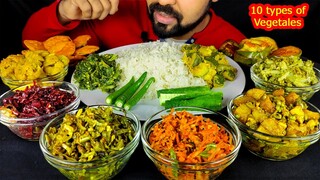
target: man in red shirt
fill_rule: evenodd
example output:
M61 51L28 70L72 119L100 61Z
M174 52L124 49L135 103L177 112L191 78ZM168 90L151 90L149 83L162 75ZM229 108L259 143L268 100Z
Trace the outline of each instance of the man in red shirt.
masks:
M100 46L100 49L108 49L120 46L136 43L159 40L164 41L176 41L188 43L195 43L203 45L213 45L218 48L226 40L231 39L239 43L245 36L233 26L215 14L210 5L218 0L117 0L58 0L50 5L39 10L32 15L24 28L22 36L23 40L30 39L42 41L52 36L60 34L65 34L74 37L84 34L88 34L92 37L89 42L89 44Z

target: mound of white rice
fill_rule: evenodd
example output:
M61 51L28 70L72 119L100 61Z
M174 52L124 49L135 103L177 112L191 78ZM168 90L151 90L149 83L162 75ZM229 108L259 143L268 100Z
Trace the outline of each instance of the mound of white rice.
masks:
M116 52L120 57L116 60L122 70L122 77L118 85L118 89L123 86L134 76L136 81L140 76L141 74L147 71L148 75L146 80L150 77L155 77L156 81L149 89L147 93L144 97L144 99L153 99L157 98L156 94L156 90L160 89L190 86L202 85L206 84L204 80L200 78L195 77L189 72L187 68L184 64L182 60L182 53L180 50L182 44L171 42L156 42L152 42L140 44L124 50Z

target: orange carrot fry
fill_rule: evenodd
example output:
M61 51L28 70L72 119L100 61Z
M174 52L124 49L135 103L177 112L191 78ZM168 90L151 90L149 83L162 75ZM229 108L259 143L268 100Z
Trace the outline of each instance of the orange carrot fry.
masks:
M164 117L161 123L155 125L149 137L149 141L152 148L156 150L169 157L170 155L170 149L173 149L177 155L177 159L184 159L189 160L195 162L206 162L206 158L212 155L209 153L220 154L227 154L231 152L234 148L231 138L230 134L222 127L210 120L201 116L196 116L184 111L179 112L171 113ZM187 157L178 157L183 155ZM189 152L187 153L181 153L183 152ZM220 150L217 152L215 151Z

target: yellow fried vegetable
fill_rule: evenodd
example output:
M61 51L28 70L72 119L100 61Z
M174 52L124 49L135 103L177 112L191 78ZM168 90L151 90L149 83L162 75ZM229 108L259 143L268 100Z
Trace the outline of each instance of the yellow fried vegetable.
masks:
M215 69L210 66L210 67L205 75L202 76L205 81L206 81L209 86L209 87L213 87L214 85L213 86L214 80L213 82L214 77L216 74L217 73ZM205 64L207 63L203 63L201 64ZM222 85L223 87L223 84Z
M23 66L18 66L15 70L15 76L17 80L33 80L39 78L43 75L43 72L41 67L36 65L36 64L25 63Z
M276 109L275 108L275 103L274 105L270 98L268 95L267 97L261 100L260 103L261 108L265 111L269 113L273 113Z
M266 91L262 89L258 88L251 88L253 89L249 89L246 93L246 96L252 97L256 100L257 100L261 99L264 94L265 96Z
M294 108L290 110L290 113L295 116L295 118L298 122L302 124L303 123L304 123L305 114L301 106L295 106Z
M251 114L252 110L245 104L241 104L236 108L234 110L234 115L235 113L238 119L239 117L239 120L245 123L246 123L247 119L248 121L248 116Z
M40 51L33 51L29 50L24 52L26 53L24 54L25 58L26 64L35 64L37 66L41 66L44 60L44 57L43 57L41 53L40 55Z
M63 55L59 55L51 54L47 51L43 50L23 50L20 54L14 55L10 55L6 58L0 62L0 73L1 77L8 78L14 80L33 80L57 74L63 71L65 67L67 67L69 63L69 59Z
M267 118L262 121L260 125L257 129L257 131L272 135L281 136L285 136L286 134L286 130L287 126L286 124L272 118Z
M209 47L204 46L200 46L199 50L198 50L201 55L204 56L210 56L213 52L217 52L217 49L213 46L207 46Z
M236 77L237 69L231 66L227 58L223 53L218 51L214 46L204 46L196 44L192 44L190 45L183 45L181 49L183 53L182 60L189 70L194 76L203 78L210 87L222 87L226 80L233 81Z
M320 115L318 112L309 110L307 104L302 100L300 96L293 92L286 95L283 90L276 90L276 92L266 93L262 89L261 91L256 88L254 88L247 91L245 95L235 99L234 102L233 112L238 119L243 123L252 128L258 131L273 135L284 136L298 136L310 134L314 132L318 129ZM254 98L252 98L256 95L259 95Z
M196 77L200 77L204 76L208 74L210 69L213 66L209 63L203 62L205 63L200 63L199 65L194 67L195 68L190 69L191 73ZM215 74L211 75L214 76L214 75ZM212 79L212 77L209 78Z
M59 60L66 66L68 66L68 65L70 61L70 59L66 56L62 55L58 55Z
M58 62L60 61L58 57L59 56L55 56L57 55L50 53L52 54L47 55L44 60L43 65L44 67L53 65Z
M62 71L62 70L65 66L63 65L61 61L59 62L58 62L52 66L48 66L44 67L44 71L49 75L53 75L57 74Z
M57 56L57 55L50 53L52 54L50 54L46 56L43 64L44 68L44 71L49 75L53 75L57 74L62 71L69 62L66 57L66 56L61 55Z
M15 67L17 67L18 60L19 61L24 57L21 55L9 55L7 58L3 59L0 63L0 72L1 77L11 77L14 72Z
M305 150L310 145L310 141L305 139L305 136L312 134L314 135L319 129L319 121L320 115L318 111L313 111L309 109L306 102L297 94L288 94L283 90L274 90L276 91L264 93L259 100L247 95L248 93L238 97L234 102L238 102L233 104L232 111L235 117L250 129L251 129L262 133L253 132L245 130L245 139L244 144L249 150L263 157L278 160L286 160L296 156ZM268 111L269 106L275 106L275 112ZM297 139L283 138L284 137L303 137ZM251 90L252 94L256 90Z

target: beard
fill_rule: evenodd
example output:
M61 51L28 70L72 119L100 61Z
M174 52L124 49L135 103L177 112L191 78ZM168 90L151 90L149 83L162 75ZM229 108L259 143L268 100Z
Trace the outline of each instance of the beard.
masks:
M180 36L184 35L192 30L200 24L206 16L208 11L210 7L210 2L207 7L207 8L200 17L199 19L194 22L184 25L180 24L183 19L183 15L178 12L177 12L169 5L167 5L163 6L158 3L151 3L149 7L149 17L152 23L154 33L160 38L167 38ZM155 11L162 12L163 12L177 19L177 24L175 25L170 29L168 29L168 25L162 23L156 22L153 16L153 15Z

